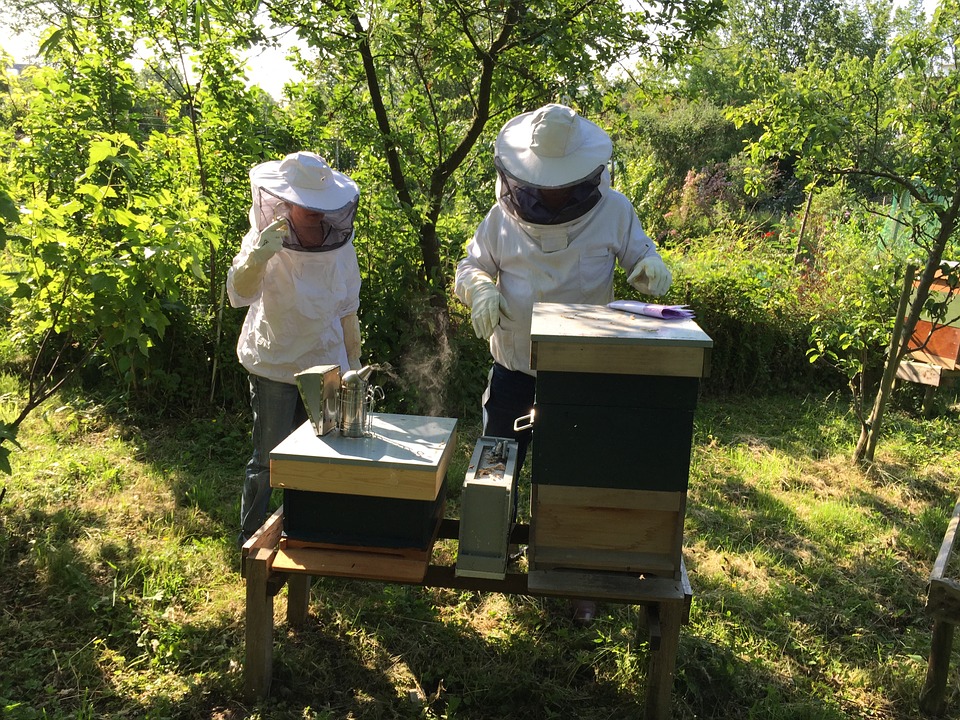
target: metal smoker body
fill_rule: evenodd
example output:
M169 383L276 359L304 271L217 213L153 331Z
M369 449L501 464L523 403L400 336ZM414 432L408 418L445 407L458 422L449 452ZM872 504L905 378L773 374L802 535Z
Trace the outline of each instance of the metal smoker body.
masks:
M370 413L376 400L382 398L382 390L377 386L371 386L368 379L373 370L373 366L368 365L356 371L351 370L344 374L341 380L338 419L338 428L343 436L356 438L364 436L369 431Z
M335 428L345 437L360 438L368 434L371 419L370 414L376 402L384 397L382 388L370 385L369 378L373 371L382 366L368 365L355 371L351 370L341 375L339 365L321 365L309 368L295 375L298 387L316 436L323 436Z

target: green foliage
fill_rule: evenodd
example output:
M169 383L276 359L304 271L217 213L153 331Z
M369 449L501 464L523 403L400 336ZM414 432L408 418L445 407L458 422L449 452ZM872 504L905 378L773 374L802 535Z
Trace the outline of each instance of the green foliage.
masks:
M954 237L960 227L960 170L954 160L960 148L960 94L957 90L960 70L953 60L960 12L956 2L941 4L930 23L906 28L892 43L889 52L870 58L839 52L831 62L813 62L788 74L774 91L757 98L750 106L729 112L740 123L753 122L764 131L750 147L755 167L773 157L796 157L797 175L810 183L835 184L847 176L869 180L875 192L909 194L926 217L911 217L911 234L919 260L916 290L903 323L903 337L889 356L868 417L862 414L862 435L854 456L857 461L870 461L879 437L886 400L894 383L896 367L905 353L938 269L955 249ZM848 349L857 353L860 348L856 333L847 333ZM937 222L927 222L932 213Z
M811 56L819 58L821 63L841 52L857 57L871 58L884 51L891 24L892 2L864 3L839 3L828 0L787 0L775 3L752 0L734 0L728 7L729 20L723 31L727 43L747 52L767 53L780 72L788 72L811 62Z
M833 225L830 242L806 260L819 308L811 319L811 348L808 353L811 362L828 362L848 378L858 402L863 400L865 393L874 389L884 362L907 258L896 256L881 240L882 217L875 215L866 214Z
M714 341L709 378L704 380L704 388L711 393L765 392L772 389L824 383L831 379L807 368L804 358L809 332L801 289L803 279L794 265L791 251L778 240L776 233L750 231L729 223L708 236L690 241L682 247L682 254L669 253L667 260L675 274L669 300L689 304L695 311L698 323Z
M87 364L86 378L117 382L130 399L153 404L191 405L212 394L211 385L235 392L239 375L231 345L240 319L223 309L223 284L228 266L246 226L250 200L247 171L255 162L290 151L290 135L281 129L274 103L262 93L248 92L234 48L239 36L217 27L216 7L196 4L193 12L180 14L166 5L156 13L135 5L115 5L106 16L99 7L86 16L72 16L44 38L42 52L51 65L28 70L23 77L9 79L11 104L2 103L14 123L1 151L6 162L2 197L8 196L25 210L7 254L10 271L0 283L7 299L7 339L21 356L35 356L33 383L46 387ZM146 37L153 52L144 71L135 75L126 59L133 53L132 37ZM186 62L199 81L185 82ZM3 222L3 239L9 235L9 222ZM0 202L6 218L10 207Z
M204 241L215 242L216 225L197 222L205 207L197 198L163 189L142 195L138 180L145 173L144 155L127 134L75 128L75 140L85 140L87 165L73 176L74 187L63 186L48 194L42 178L55 175L64 183L56 168L42 166L42 158L29 152L34 143L23 143L26 157L14 153L11 161L33 170L20 178L19 192L25 200L20 242L8 245L11 267L5 278L8 295L15 299L8 320L11 336L22 346L37 354L49 338L58 337L63 348L73 345L88 353L100 346L119 377L128 385L139 383L150 349L170 325L164 307L180 302L184 275L203 278ZM48 82L38 84L38 111L47 113L56 99ZM58 108L60 115L69 115L66 106Z
M383 163L391 197L379 205L392 205L406 226L404 234L418 243L420 271L407 277L420 283L418 291L438 310L446 303L451 263L447 251L454 246L438 235L446 215L458 205L456 185L472 187L477 168L470 168L474 148L487 146L502 122L510 116L564 96L588 114L598 99L597 75L629 53L653 54L655 35L662 55L675 54L688 40L703 34L718 20L719 2L670 2L638 12L627 12L620 3L606 0L588 6L563 0L543 6L423 3L400 2L385 6L315 6L291 0L270 5L272 17L280 25L291 25L318 54L316 63L299 65L317 83L295 87L294 103L298 110L317 109L337 125L335 137L347 140L356 158L371 152ZM488 153L479 159L491 177Z

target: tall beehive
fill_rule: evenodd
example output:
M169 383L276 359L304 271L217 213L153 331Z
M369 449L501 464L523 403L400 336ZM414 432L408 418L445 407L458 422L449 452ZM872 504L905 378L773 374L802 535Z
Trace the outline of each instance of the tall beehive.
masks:
M694 415L701 377L708 375L711 340L693 320L659 320L592 305L541 303L534 306L530 363L537 372L532 468L531 569L618 570L679 578Z
M952 371L960 369L960 290L956 286L956 278L939 272L930 288L930 297L933 302L945 305L942 316L935 318L925 306L910 341L910 356L912 360L926 363Z

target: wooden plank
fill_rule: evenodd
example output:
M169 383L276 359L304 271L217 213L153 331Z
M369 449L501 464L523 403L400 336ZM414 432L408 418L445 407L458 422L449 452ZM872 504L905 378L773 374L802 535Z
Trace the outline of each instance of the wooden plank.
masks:
M325 468L316 462L291 460L270 460L271 471L271 485L277 488L402 499L434 500L445 477L438 467L427 470L381 466L374 475L365 466L351 465L336 466L336 469Z
M533 341L531 348L531 367L537 370L684 377L704 377L708 365L706 348L608 346L582 342L548 343Z
M960 621L960 583L944 578L931 580L928 587L927 601L924 612L930 617L956 623Z
M571 486L557 486L535 483L532 488L532 536L528 551L531 568L539 570L557 568L594 569L632 571L679 577L680 573L686 493L680 492L666 492Z
M350 550L325 550L301 548L289 548L278 551L273 565L276 570L311 574L408 583L418 583L423 580L429 560L430 551L423 552L421 558L413 559L399 555L361 552Z
M684 508L686 492L678 491L672 492L596 487L549 485L536 483L538 500L548 505L630 509L678 512Z
M686 494L683 495L682 502L682 506L679 511L679 515L678 520L675 524L673 541L674 545L674 551L675 571L678 577L686 578L686 572L682 556L683 551L684 529L686 501ZM685 610L689 613L689 599ZM687 580L686 589L689 590L689 582Z
M644 614L648 638L650 652L655 652L659 650L663 634L659 616L659 607L656 603L648 606L644 606Z
M601 305L553 303L535 303L531 326L531 367L537 370L682 377L703 377L708 368L707 354L714 343L693 320L667 321L612 310Z
M271 549L276 547L282 534L283 526L283 506L281 505L265 522L243 545L241 549L241 576L246 577L246 557L260 548Z
M682 618L682 622L685 624L689 623L692 600L693 595L691 586L685 564L681 556L680 567L680 578L684 593L684 610Z
M914 358L940 365L950 370L958 369L957 361L960 354L960 328L948 325L934 325L928 321L919 320L910 341L909 348Z
M642 509L562 506L554 506L538 501L534 514L537 546L569 547L583 549L625 551L637 553L648 553L668 555L678 553L679 549L676 545L676 527L683 521L679 513Z
M672 716L671 705L674 676L679 649L679 636L683 613L683 602L661 602L657 607L661 632L661 640L657 650L649 654L647 674L647 683L645 703L645 720L669 720Z
M931 581L940 580L944 578L945 572L950 560L956 539L958 527L960 524L960 501L958 501L955 507L942 541L941 545L930 576Z
M343 552L342 551L356 552L401 558L417 561L422 561L425 556L426 550L418 548L396 548L365 546L347 546L329 543L317 543L288 538L283 538L280 544L280 549L284 550L305 549L312 549Z
M273 637L273 595L267 591L268 579L271 573L270 565L275 551L267 548L257 547L244 559L247 566L246 579L245 628L244 693L247 700L254 701L264 698L269 694L272 679Z
M942 716L945 710L946 702L946 689L949 671L949 661L952 650L954 631L954 625L949 622L938 620L934 622L931 645L925 682L920 694L919 705L922 711L928 714L936 716Z
M298 628L303 626L308 614L311 582L312 576L296 573L289 576L287 584L288 591L287 610L287 622L290 627Z
M430 564L422 582L425 587L431 587L464 590L476 592L495 592L499 593L527 595L531 594L527 584L527 573L514 570L508 567L508 571L503 579L457 575L454 565L440 565Z
M528 587L534 592L539 592L600 600L616 600L640 604L670 600L683 601L684 593L681 581L670 578L662 578L637 574L596 571L564 570L534 570L528 573Z
M942 375L944 368L939 365L934 365L930 363L906 360L902 360L898 367L896 375L898 379L919 384L936 387L940 387Z
M590 549L566 547L551 547L541 543L528 550L531 569L542 570L563 568L587 570L591 569L646 573L672 577L678 575L678 562L673 551L662 553L620 551L608 549Z

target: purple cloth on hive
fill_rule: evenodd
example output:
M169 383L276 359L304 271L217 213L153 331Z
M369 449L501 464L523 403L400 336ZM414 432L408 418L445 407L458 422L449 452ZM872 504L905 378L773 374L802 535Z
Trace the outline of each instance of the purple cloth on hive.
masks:
M615 310L619 310L645 316L664 319L690 319L694 317L694 312L685 305L663 305L630 300L619 300L609 303L607 307Z

